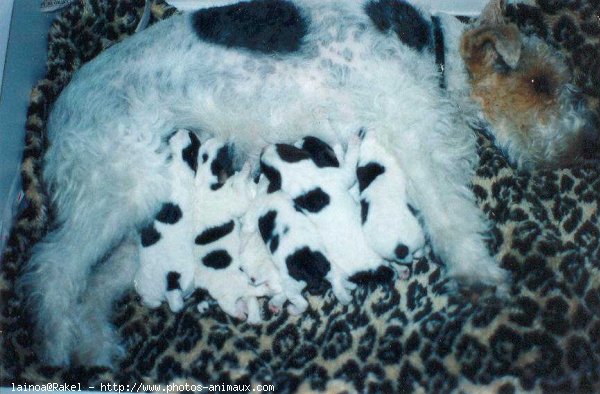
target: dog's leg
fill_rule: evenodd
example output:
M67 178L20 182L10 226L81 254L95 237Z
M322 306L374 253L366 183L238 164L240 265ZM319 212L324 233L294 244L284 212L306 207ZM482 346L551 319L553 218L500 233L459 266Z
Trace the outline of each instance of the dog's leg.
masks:
M82 345L75 342L80 313L78 300L84 293L94 264L100 261L107 252L123 238L123 229L116 227L99 225L82 212L71 216L68 221L50 233L33 248L33 254L28 264L28 272L21 278L20 287L27 295L27 302L35 324L35 333L40 343L40 353L43 362L52 365L69 365L72 350ZM97 342L94 346L103 346ZM115 273L114 281L119 275Z
M397 152L410 181L408 185L409 196L420 211L428 235L435 253L446 265L450 275L468 283L482 283L490 285L500 285L506 281L506 271L502 270L491 256L484 242L488 227L481 212L476 205L473 193L468 186L468 179L465 175L465 157L442 157L436 152L429 152L429 160L424 160L422 152L411 152L405 149Z
M126 145L127 154L103 157L103 161L108 164L101 166L90 160L75 160L72 166L60 167L60 172L55 171L58 165L55 161L47 161L47 181L54 193L58 227L52 230L32 250L32 255L18 286L27 296L26 302L34 322L34 331L40 346L40 355L43 362L53 365L66 365L70 363L72 351L85 345L75 342L83 306L79 302L84 295L95 264L99 262L132 231L154 215L168 194L168 178L165 172L165 155L159 155L144 145ZM77 157L72 151L53 153L52 159L63 154ZM106 344L98 342L89 345L100 348ZM115 271L113 280L118 281L119 273Z
M77 344L74 350L76 361L81 364L88 365L111 366L114 361L122 357L125 353L110 321L110 317L112 313L114 304L126 291L132 287L132 282L139 263L138 247L134 238L129 238L122 243L108 258L92 271L87 290L82 300L82 313L78 329Z

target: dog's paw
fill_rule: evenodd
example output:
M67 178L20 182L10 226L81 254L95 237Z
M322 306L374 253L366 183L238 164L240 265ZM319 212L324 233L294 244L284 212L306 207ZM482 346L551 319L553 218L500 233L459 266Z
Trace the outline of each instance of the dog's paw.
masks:
M508 295L509 272L499 267L494 259L488 256L483 256L476 260L471 260L472 264L468 264L469 260L464 260L462 264L449 266L448 273L451 276L464 285L469 286L478 286L482 285L496 288L499 296Z
M37 351L41 363L48 366L55 367L66 367L70 365L71 361L71 353L51 344L43 343L38 346Z
M113 326L107 321L99 319L90 312L81 320L76 339L76 344L73 354L73 361L77 364L87 366L96 366L112 368L116 365L118 361L125 357L126 353L126 349L122 346L120 339Z

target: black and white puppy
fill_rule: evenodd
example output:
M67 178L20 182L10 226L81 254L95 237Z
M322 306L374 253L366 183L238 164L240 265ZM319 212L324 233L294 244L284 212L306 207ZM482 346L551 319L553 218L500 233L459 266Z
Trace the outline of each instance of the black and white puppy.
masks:
M250 178L250 166L246 165L242 170L227 178L227 175L233 172L229 155L230 148L227 144L216 139L210 139L202 144L198 156L198 169L195 181L195 198L194 207L196 226L193 253L196 260L195 285L208 291L225 313L255 325L262 320L257 297L263 296L269 293L269 289L264 285L254 286L247 275L241 269L240 251L241 247L240 228L240 218L247 210L250 203L256 195L256 186ZM202 302L198 309L203 311L206 305Z
M369 247L362 230L359 207L349 190L356 179L355 174L359 148L358 137L352 139L345 154L339 145L332 149L321 140L311 137L296 143L306 149L291 145L279 144L268 146L261 155L261 169L270 180L269 191L281 190L290 196L296 210L306 215L315 226L327 251L329 260L343 271L342 286L348 288L346 279L359 272L375 270L386 262Z
M200 141L195 134L186 130L179 130L170 138L169 142L172 158L169 164L171 179L171 195L168 202L164 203L152 224L140 230L139 249L140 265L134 279L135 288L141 297L144 304L155 309L166 299L172 311L177 312L183 308L183 300L194 288L194 278L195 266L192 248L194 226L194 181L196 164Z
M407 200L407 179L397 160L375 137L375 133L362 131L362 139L356 172L358 183L362 227L367 242L376 253L386 260L407 263L422 256L425 242L424 234L420 224Z
M314 224L301 212L297 210L289 196L280 190L267 193L266 178L261 177L258 195L243 219L243 230L246 234L259 233L266 248L273 260L257 259L248 262L249 267L243 267L246 272L262 273L272 277L271 267L275 267L282 291L273 295L269 303L270 309L275 312L279 311L287 300L289 300L288 313L293 314L301 314L309 305L301 293L305 288L311 293L323 293L329 281L342 302L349 302L351 298L344 281L341 270L329 261L325 247Z

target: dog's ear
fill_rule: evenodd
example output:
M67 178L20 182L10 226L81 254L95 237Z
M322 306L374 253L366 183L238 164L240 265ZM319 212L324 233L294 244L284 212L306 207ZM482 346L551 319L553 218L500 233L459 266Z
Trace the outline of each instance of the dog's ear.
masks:
M512 24L497 24L495 25L484 25L465 32L462 38L461 45L461 55L470 73L477 73L478 70L486 72L506 72L516 68L520 58L522 42L520 33L516 25Z
M481 13L478 19L478 23L480 26L485 25L499 25L504 24L504 17L506 9L506 0L490 0Z
M516 67L521 55L521 35L516 25L506 23L504 18L506 6L506 0L491 0L485 7L476 23L474 28L465 32L461 41L461 54L470 72L474 73L478 70L489 72L505 72Z

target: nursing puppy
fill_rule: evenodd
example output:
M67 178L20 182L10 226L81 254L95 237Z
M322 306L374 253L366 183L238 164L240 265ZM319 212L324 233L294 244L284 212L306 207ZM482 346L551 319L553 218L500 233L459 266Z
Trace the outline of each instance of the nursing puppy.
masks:
M236 143L238 159L257 159L263 147L271 143L291 143L310 133L330 144L344 143L361 128L376 130L377 138L395 156L406 173L408 196L420 212L425 231L439 260L445 263L448 274L466 283L501 284L507 279L484 245L487 226L468 188L477 160L474 135L466 123L485 120L497 142L517 165L528 168L572 162L584 156L586 143L596 136L586 107L579 104L564 62L544 42L520 35L516 26L503 23L503 0L493 0L477 22L468 27L448 15L434 18L399 0L327 1L303 0L258 0L173 16L104 51L78 71L56 101L49 118L43 175L56 216L56 225L34 248L20 284L28 300L43 361L62 366L74 360L84 364L105 363L118 343L104 339L92 349L82 347L78 338L94 336L81 314L95 299L82 297L94 282L95 266L128 236L151 221L169 195L166 137L179 127L206 132Z
M193 291L195 264L192 248L193 244L194 218L194 198L195 170L200 142L196 135L186 130L180 130L168 140L173 160L168 164L171 177L171 195L168 201L163 204L153 223L141 231L139 241L140 266L134 280L136 290L146 305L155 309L166 299L172 311L177 312L183 308L183 299Z
M319 148L312 155L305 150L291 145L277 144L266 147L260 160L262 170L270 181L268 192L281 190L290 196L294 204L295 209L305 214L314 225L328 253L328 257L343 273L344 280L361 271L373 271L386 262L372 250L366 241L362 230L359 207L349 190L356 181L356 166L358 157L359 141L356 135L349 143L345 155L339 144L326 156L318 155L313 159L315 153L327 151ZM303 146L311 141L304 139Z
M262 320L257 297L266 295L269 290L265 285L255 286L250 282L250 278L241 270L240 251L241 247L240 228L240 218L246 211L250 203L256 194L256 187L250 178L250 166L246 165L242 170L227 178L225 177L233 171L229 154L231 149L228 145L213 138L203 143L198 154L199 160L194 192L196 197L194 205L196 232L193 251L196 261L195 286L208 291L224 312L241 320L245 320L254 325Z
M380 256L388 261L409 262L422 255L425 242L423 231L407 200L407 179L396 158L388 152L386 148L378 142L374 132L363 132L356 172L358 182L361 220L365 237L370 247Z
M319 294L325 292L327 281L331 284L334 293L340 302L347 303L351 300L350 290L356 286L346 281L345 276L339 267L330 262L327 250L322 242L315 226L305 215L297 210L289 195L279 190L272 191L265 193L267 188L261 186L258 196L243 219L243 232L248 233L259 232L272 257L279 274L283 292L274 296L269 303L271 310L276 311L281 309L287 299L290 303L287 311L291 314L300 314L307 308L308 303L301 293L306 288L310 293ZM268 184L265 177L261 177L261 183Z

